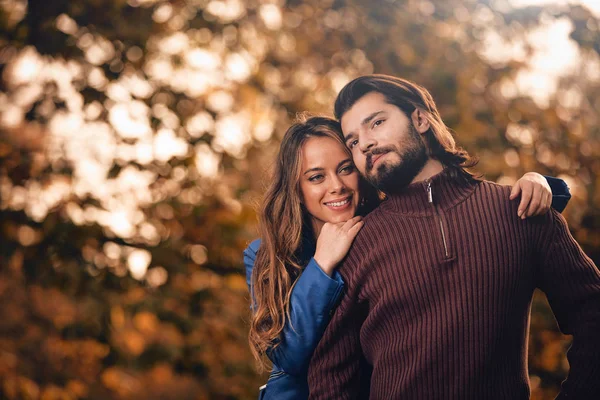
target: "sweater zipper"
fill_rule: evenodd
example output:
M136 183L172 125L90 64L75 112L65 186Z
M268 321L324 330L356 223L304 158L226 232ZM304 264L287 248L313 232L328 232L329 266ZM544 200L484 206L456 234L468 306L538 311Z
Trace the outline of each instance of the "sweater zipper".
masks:
M446 237L442 221L437 206L434 204L432 192L431 181L426 180L426 187L428 198L428 202L433 205L438 221L442 238L444 249L445 254L445 258L448 259L449 255L447 244Z

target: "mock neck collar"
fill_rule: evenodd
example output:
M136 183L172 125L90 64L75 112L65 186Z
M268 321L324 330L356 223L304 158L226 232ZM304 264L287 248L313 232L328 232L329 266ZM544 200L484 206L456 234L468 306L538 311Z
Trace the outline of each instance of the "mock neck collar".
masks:
M387 196L386 200L380 205L381 210L404 214L421 215L428 215L435 214L436 209L446 210L456 205L468 197L478 185L479 181L463 176L452 176L450 168L445 168L441 172L423 181L413 183L396 193Z

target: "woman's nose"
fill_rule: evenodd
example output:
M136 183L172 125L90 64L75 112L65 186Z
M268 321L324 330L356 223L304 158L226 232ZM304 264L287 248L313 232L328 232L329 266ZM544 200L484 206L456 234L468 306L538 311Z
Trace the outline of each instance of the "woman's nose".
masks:
M332 180L331 179L330 193L336 193L343 192L346 190L346 186L343 181L338 175L334 176Z

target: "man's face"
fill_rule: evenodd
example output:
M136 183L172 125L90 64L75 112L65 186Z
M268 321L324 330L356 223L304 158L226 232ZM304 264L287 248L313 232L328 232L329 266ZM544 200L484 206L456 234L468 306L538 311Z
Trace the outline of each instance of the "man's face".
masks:
M364 177L376 187L386 193L394 192L410 184L423 168L428 159L427 149L413 122L418 121L418 111L414 112L410 119L397 107L386 102L384 96L377 92L370 92L358 100L341 118L341 124L347 147L351 150L355 165ZM420 130L425 131L428 126L419 125Z

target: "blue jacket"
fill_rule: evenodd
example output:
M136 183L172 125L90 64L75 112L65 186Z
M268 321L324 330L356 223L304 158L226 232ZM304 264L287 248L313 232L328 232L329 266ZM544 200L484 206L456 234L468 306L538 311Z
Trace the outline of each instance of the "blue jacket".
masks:
M286 322L280 339L277 346L266 353L273 363L273 368L266 385L260 388L259 400L301 400L308 399L307 371L310 359L343 292L344 282L336 270L331 278L323 272L312 257L315 251L314 244L303 243L304 250L300 258L308 261L306 267L293 288L290 303L290 320ZM553 194L552 207L561 213L571 197L568 186L562 179L546 177ZM260 238L250 244L244 252L244 261L246 273L246 279L252 298L251 277L255 259L260 243Z
M335 270L331 278L322 271L312 256L314 252L314 247L304 245L305 251L300 258L309 260L292 290L290 302L290 319L286 322L277 345L266 353L274 365L266 385L261 388L259 399L295 400L308 398L307 370L311 356L318 343L343 292L344 284L340 274ZM246 279L252 298L251 276L257 252L260 245L260 239L252 242L244 252L244 261L246 272Z
M545 177L551 189L552 193L552 208L561 213L565 208L569 201L571 197L570 191L568 186L564 180L557 178L546 176Z

